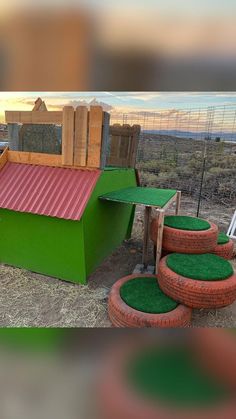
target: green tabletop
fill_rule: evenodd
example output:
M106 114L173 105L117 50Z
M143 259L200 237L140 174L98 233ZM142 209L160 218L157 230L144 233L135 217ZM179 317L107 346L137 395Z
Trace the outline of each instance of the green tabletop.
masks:
M143 187L130 187L108 193L99 197L100 199L105 200L118 202L132 204L141 204L147 206L152 206L156 207L163 208L176 193L176 190L168 189L163 189Z

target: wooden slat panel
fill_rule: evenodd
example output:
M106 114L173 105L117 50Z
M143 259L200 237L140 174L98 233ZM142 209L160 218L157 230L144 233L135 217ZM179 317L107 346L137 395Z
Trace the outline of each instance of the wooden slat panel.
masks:
M99 168L100 167L101 155L102 133L103 116L103 112L102 107L98 106L91 106L90 110L89 119L89 134L88 149L87 166Z
M8 147L6 147L2 153L0 155L0 169L2 169L7 162L8 160Z
M8 123L23 123L28 124L26 123L33 124L62 124L62 112L60 111L40 111L40 113L37 109L36 111L5 111L5 122Z
M62 131L62 164L71 166L73 165L74 143L74 108L71 106L66 106L63 108Z
M19 151L8 151L8 161L17 163L32 164L38 165L55 166L62 166L62 157L63 156L59 155L40 153L27 152Z
M83 106L80 106L76 108L75 115L75 127L74 150L74 165L79 166L86 166L87 154L88 129L88 112L87 107Z

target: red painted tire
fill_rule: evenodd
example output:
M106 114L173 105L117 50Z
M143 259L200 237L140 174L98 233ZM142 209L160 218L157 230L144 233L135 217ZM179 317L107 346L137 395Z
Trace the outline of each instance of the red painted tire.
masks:
M120 295L120 289L123 284L128 281L135 278L152 277L156 278L156 275L139 275L135 274L124 277L118 280L113 286L110 293L108 301L108 312L112 325L118 327L132 327L136 328L147 327L157 327L161 328L180 327L185 327L190 324L192 311L190 308L180 304L173 310L169 312L161 314L152 314L139 311L127 305L122 299Z
M222 329L202 329L197 331L193 344L194 349L209 372L222 382L235 391L236 387L236 334L232 330Z
M158 273L158 279L159 285L163 292L175 300L191 308L204 308L208 309L213 308L219 308L227 306L233 303L236 299L236 275L234 274L225 280L215 281L206 281L187 278L176 273L169 268L166 263L167 256L160 261Z
M163 239L162 246L165 251L169 252L182 253L197 254L212 253L217 245L218 233L218 227L212 223L208 223L212 226L207 230L195 231L191 231L172 228L173 227L164 226L163 233ZM150 236L152 241L156 244L157 234L157 230L158 222L157 218L154 218L151 223L150 230Z
M216 255L224 258L225 259L229 260L233 259L234 253L234 244L233 240L230 239L228 243L222 244L221 245L217 244L217 245L212 253L216 254Z
M132 345L128 345L123 342L119 345L116 344L106 356L106 361L103 367L102 374L98 382L98 387L96 392L98 401L98 408L102 418L107 419L173 419L234 419L236 406L234 395L231 396L229 400L222 404L218 404L209 408L196 409L189 407L180 407L174 406L170 403L159 402L155 401L154 403L136 393L131 386L127 384L125 377L124 370L129 358L140 346L140 341L133 341Z

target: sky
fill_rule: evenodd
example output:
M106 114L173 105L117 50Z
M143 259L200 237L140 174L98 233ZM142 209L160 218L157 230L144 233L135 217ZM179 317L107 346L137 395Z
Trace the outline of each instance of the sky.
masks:
M86 104L95 99L104 106L104 109L112 113L147 112L157 112L162 109L164 110L171 109L183 109L204 108L210 106L221 106L227 104L236 105L236 92L208 92L204 93L192 92L105 92L0 92L0 121L4 123L4 114L5 110L32 110L34 102L40 96L46 103L48 110L60 110L65 105L71 105L75 107L81 104Z
M147 120L149 124L153 124L153 113L157 114L161 110L166 114L161 122L164 129L167 124L172 129L176 123L176 117L172 110L181 110L181 125L184 127L190 124L195 129L197 123L199 128L199 120L198 111L193 113L190 121L188 111L191 110L205 109L210 106L214 106L218 107L226 105L233 106L232 118L236 113L236 92L205 92L200 93L196 92L112 92L102 91L100 92L0 92L0 122L5 123L5 110L32 110L35 100L40 97L44 100L47 106L48 110L61 110L63 106L70 105L75 107L79 105L86 105L95 100L95 104L99 104L112 115L112 123L117 122L122 123L131 121L131 123L144 123L143 118L150 116ZM219 121L221 125L221 108L218 109ZM228 123L231 127L234 122L229 119ZM124 119L123 114L127 114L128 118ZM203 129L205 121L203 116ZM171 113L172 117L168 117Z

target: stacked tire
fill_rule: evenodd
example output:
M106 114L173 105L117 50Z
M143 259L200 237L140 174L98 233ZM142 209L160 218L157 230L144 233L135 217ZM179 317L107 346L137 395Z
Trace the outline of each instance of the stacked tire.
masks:
M160 260L158 275L158 280L160 287L164 293L180 303L192 308L202 309L221 308L232 304L236 299L236 277L229 262L213 254L201 255L192 255L172 254ZM219 275L209 281L207 276L208 268L206 265L206 273L205 280L201 278L199 279L191 277L191 272L187 275L181 274L181 269L179 270L173 266L170 268L168 261L171 257L179 258L184 256L187 264L189 259L189 266L191 266L193 260L197 258L196 262L202 267L205 262L202 257L206 256L211 258L213 265L218 263L223 267L218 269ZM226 277L223 276L224 265L228 269Z
M175 308L167 312L152 313L150 312L138 310L125 302L121 295L121 291L123 286L133 280L138 280L141 284L141 280L153 279L158 288L157 276L153 275L129 275L118 280L113 286L110 293L108 303L108 311L109 317L113 326L118 327L140 328L143 327L168 328L177 327L186 327L190 325L192 309L181 304L176 304ZM163 295L163 298L168 298L167 296Z

